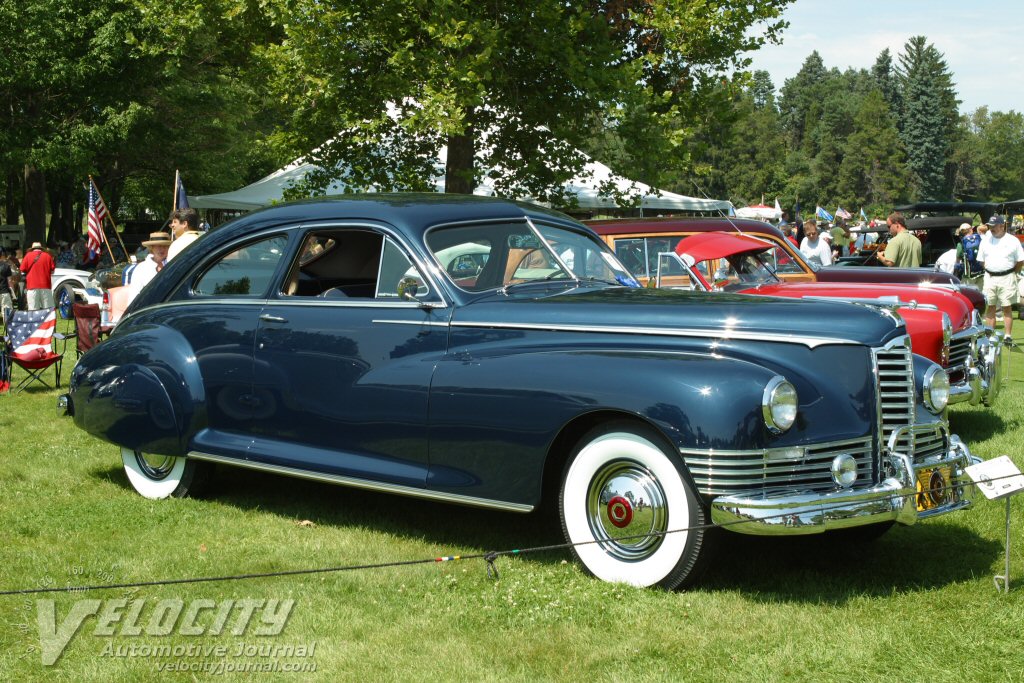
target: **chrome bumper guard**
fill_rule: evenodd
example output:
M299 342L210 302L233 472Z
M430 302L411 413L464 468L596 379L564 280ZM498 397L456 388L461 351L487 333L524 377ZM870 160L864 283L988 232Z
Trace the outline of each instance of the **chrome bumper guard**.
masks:
M980 405L991 406L999 393L1003 371L1003 332L988 332L977 338L977 359L969 357L961 367L965 373L965 377L962 381L951 384L949 401L950 405L968 401L970 405Z
M73 416L73 406L69 394L63 394L58 396L57 400L56 411L58 417Z
M865 488L842 489L825 493L784 491L729 495L713 499L711 503L711 521L730 531L746 534L772 536L813 534L871 524L891 522L912 526L916 521L970 507L976 491L964 469L979 461L956 435L950 435L947 452L915 463L912 457L892 449L899 437L914 428L905 427L892 433L882 467L885 478L879 483ZM944 483L950 493L950 502L924 511L918 511L917 497L922 494L918 481L918 472L934 469L941 466L949 467L951 481Z

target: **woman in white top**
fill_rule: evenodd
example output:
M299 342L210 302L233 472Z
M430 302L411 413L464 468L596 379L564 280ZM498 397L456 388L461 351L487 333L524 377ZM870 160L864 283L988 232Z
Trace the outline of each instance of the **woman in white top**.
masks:
M804 222L804 238L801 243L800 250L808 262L816 266L827 266L832 265L832 247L827 241L819 237L816 221L809 220Z

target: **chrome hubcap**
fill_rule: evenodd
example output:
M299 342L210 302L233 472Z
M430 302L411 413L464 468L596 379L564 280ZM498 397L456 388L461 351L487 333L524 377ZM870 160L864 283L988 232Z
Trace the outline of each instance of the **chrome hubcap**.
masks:
M604 549L617 558L626 561L640 561L652 555L662 543L664 533L667 529L667 507L664 491L652 473L638 463L623 460L608 463L597 472L590 483L587 498L587 517L591 532Z
M158 480L165 478L171 471L177 459L172 456L159 455L142 453L135 451L135 457L141 470L149 479Z

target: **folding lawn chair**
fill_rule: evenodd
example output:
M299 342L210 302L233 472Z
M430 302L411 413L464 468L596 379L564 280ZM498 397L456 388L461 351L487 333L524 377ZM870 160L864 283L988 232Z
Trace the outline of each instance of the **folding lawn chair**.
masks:
M50 387L41 374L51 366L55 369L56 386L60 387L60 372L63 353L55 353L52 340L66 340L66 336L56 331L56 309L42 309L32 311L16 311L10 319L7 334L3 340L4 369L5 379L0 380L0 388L10 388L10 371L15 365L24 369L28 374L15 388L12 393L17 393L34 381Z
M81 304L75 303L72 307L76 328L76 358L91 349L99 343L101 331L101 312L98 304Z

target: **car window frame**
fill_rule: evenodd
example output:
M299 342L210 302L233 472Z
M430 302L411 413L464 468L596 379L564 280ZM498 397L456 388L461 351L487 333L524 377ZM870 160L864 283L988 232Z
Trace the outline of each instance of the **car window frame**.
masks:
M299 223L288 228L293 234L294 243L286 260L286 266L278 273L268 299L278 304L293 305L311 305L353 307L418 307L427 306L434 309L448 308L453 304L439 283L435 273L428 269L423 259L410 246L402 233L388 226L368 221L343 221L331 220L322 222ZM382 235L381 250L383 254L387 238L391 239L410 262L417 269L428 288L430 296L422 300L404 300L397 297L389 298L369 298L333 299L288 295L282 291L285 278L299 257L298 253L311 233L332 231L333 230L359 230L375 232Z
M175 293L167 300L204 301L235 301L242 302L265 301L269 296L269 291L280 281L283 264L290 261L288 255L294 251L292 243L293 239L290 229L279 226L232 241L220 246L210 254L206 256L175 290ZM195 287L210 270L230 254L259 242L268 240L282 235L286 240L281 256L262 293L253 295L222 295L206 294L196 291Z

